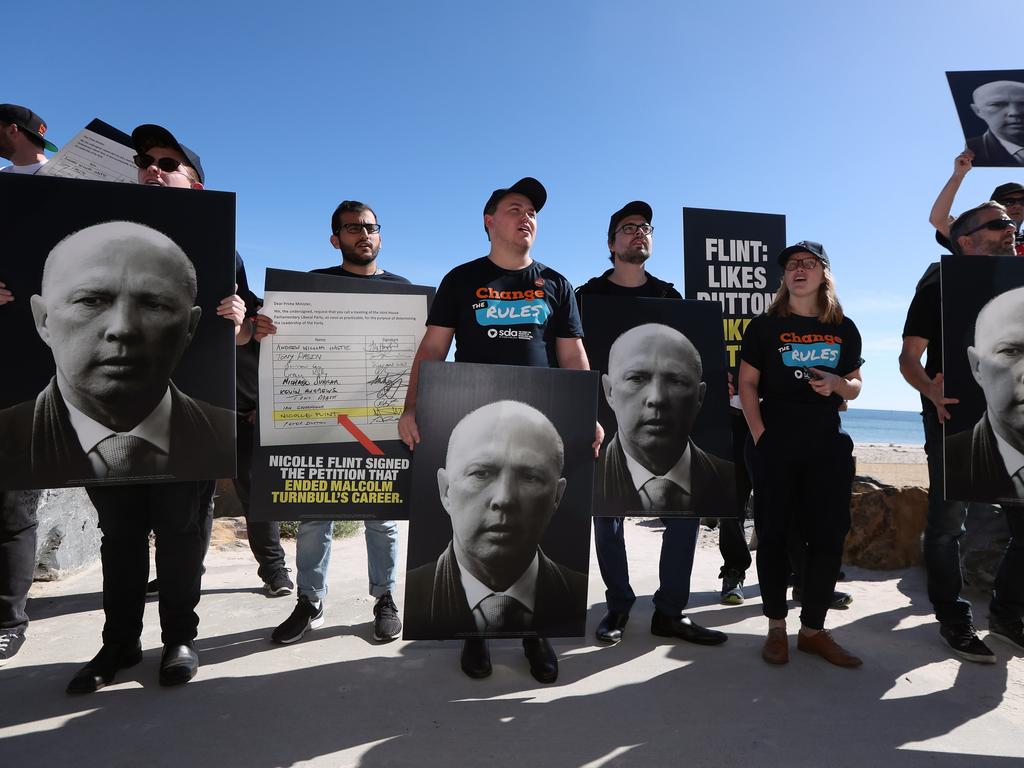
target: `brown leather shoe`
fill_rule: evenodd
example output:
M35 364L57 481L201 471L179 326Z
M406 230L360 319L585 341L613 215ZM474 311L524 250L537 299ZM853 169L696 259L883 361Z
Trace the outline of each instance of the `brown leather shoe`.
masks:
M761 654L764 661L770 664L779 665L785 664L789 662L788 641L785 628L770 628L767 635Z
M863 661L850 653L833 640L828 630L822 630L813 635L798 634L797 648L802 651L820 656L832 664L842 667L857 667L862 665Z

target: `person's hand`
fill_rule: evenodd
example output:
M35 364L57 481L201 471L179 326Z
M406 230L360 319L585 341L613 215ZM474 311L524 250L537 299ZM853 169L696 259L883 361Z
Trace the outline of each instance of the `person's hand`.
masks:
M945 397L943 393L943 373L939 372L931 381L925 394L931 402L935 405L939 423L943 424L951 418L950 414L946 406L959 403L959 399Z
M592 445L594 450L594 457L596 460L599 456L601 446L605 436L605 432L600 422L596 422L595 439Z
M268 315L256 315L254 327L254 336L257 342L262 341L263 338L269 335L274 335L277 331L277 327L273 324L272 320Z
M410 451L414 451L416 446L421 440L415 417L415 410L406 408L399 420L398 427L400 438Z
M14 301L14 296L12 292L6 288L4 283L0 282L0 306L10 302Z
M811 387L817 394L827 397L831 395L839 385L841 377L813 367L808 369L818 378L811 378L808 380Z
M229 319L235 327L236 335L245 319L246 306L244 302L237 294L233 294L221 300L217 308L217 315ZM237 290L237 284L234 289Z
M970 149L966 149L954 159L954 166L953 175L961 177L965 176L973 167L974 152Z

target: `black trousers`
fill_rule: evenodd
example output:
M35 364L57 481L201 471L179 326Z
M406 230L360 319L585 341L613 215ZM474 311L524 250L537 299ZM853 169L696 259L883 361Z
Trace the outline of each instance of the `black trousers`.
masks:
M249 517L249 508L251 481L251 470L255 427L246 416L239 415L236 421L237 429L237 477L232 481L246 518L248 542L253 555L259 565L258 574L261 579L267 580L273 573L285 567L285 554L280 542L279 523L275 521L252 521Z
M28 617L25 610L29 590L32 584L36 561L37 518L36 505L39 496L39 492L0 492L0 632L13 631L24 631L28 625Z
M733 454L736 480L736 518L719 518L719 548L723 564L718 578L723 578L727 569L744 573L750 567L752 560L744 533L743 523L746 516L746 504L752 488L744 456L745 444L750 432L741 411L732 409Z
M212 482L203 481L117 486L96 486L86 489L97 510L102 533L101 554L103 576L104 644L133 644L141 635L149 569L149 533L155 533L161 639L164 644L188 643L196 638L199 619L195 611L200 597L202 560L205 552L204 529Z
M804 408L768 408L762 403L762 411L767 427L756 447L750 440L747 447L753 473L755 525L758 539L757 568L764 615L771 619L784 619L787 613L786 591L791 567L792 535L795 526L805 547L801 623L811 629L822 629L841 567L843 546L850 524L850 497L854 471L851 438L839 429L839 420L816 418Z

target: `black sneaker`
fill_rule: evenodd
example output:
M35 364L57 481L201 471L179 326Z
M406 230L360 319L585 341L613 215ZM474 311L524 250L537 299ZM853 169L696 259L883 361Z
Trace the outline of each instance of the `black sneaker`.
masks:
M390 590L378 598L373 610L374 616L374 622L373 627L375 640L382 642L394 640L400 636L402 631L402 624L399 617L398 610L394 602Z
M320 601L320 607L315 607L306 595L300 595L296 606L290 616L272 632L271 641L278 644L290 644L298 641L310 630L318 628L324 624L324 614L323 601Z
M12 631L0 632L0 666L2 666L11 660L19 651L25 641L25 635L23 631L16 630Z
M264 580L264 588L269 597L277 597L291 594L294 589L294 584L288 575L290 569L282 567L273 572L268 578Z
M1014 646L1019 650L1024 651L1024 622L1020 619L1016 619L1015 622L1005 622L994 617L989 616L989 635L996 637Z
M831 602L829 608L835 610L846 609L853 602L853 598L852 594L838 590L834 590ZM793 586L792 593L793 600L798 603L802 603L802 589L797 586Z
M744 601L744 595L742 589L744 578L743 572L733 569L725 569L722 574L722 584L720 602L725 605L741 605Z
M146 596L154 596L159 594L159 587L158 580L159 579L155 578L147 583L146 592Z
M974 627L970 622L954 624L940 624L940 634L954 653L968 660L980 663L995 663L996 659L994 654L978 636Z

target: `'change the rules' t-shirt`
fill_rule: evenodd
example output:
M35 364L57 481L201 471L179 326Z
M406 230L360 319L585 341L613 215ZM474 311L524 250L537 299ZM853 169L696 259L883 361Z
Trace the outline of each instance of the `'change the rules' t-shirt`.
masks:
M442 280L429 313L427 324L454 329L456 345L455 361L461 362L548 367L555 364L555 338L583 337L583 331L572 287L562 275L537 261L522 270L504 270L485 256L452 269Z
M744 334L741 359L760 371L759 393L766 403L781 403L796 404L813 408L822 407L835 411L843 400L836 394L826 398L816 393L809 385L805 368L815 368L844 377L861 366L861 337L854 323L848 318L835 325L822 323L816 317L794 316L784 317L761 315L751 321Z

